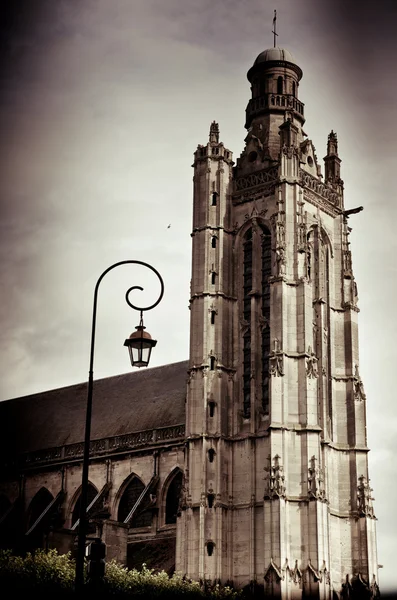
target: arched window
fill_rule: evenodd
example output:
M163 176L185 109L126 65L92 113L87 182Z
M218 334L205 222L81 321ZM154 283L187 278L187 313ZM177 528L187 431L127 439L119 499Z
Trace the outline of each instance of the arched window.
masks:
M266 415L269 411L269 364L270 342L270 289L269 278L271 275L271 235L268 229L263 227L261 236L261 240L262 274L261 272L262 286L262 313L263 321L261 345L262 362L262 407Z
M77 500L74 507L72 515L72 527L79 520L80 516L81 493ZM97 491L94 486L90 483L88 483L87 494L87 508L97 495ZM87 532L90 533L95 533L96 529L95 525L91 523L88 523L88 527Z
M212 206L216 206L217 204L217 192L213 192L212 195Z
M30 504L28 514L29 514L28 521L28 529L30 529L50 503L53 499L53 496L46 488L42 487L37 493L32 500Z
M212 236L212 248L216 248L216 237L214 236Z
M174 524L176 523L180 497L182 485L183 476L181 471L176 473L168 487L166 499L166 503L165 524Z
M283 77L281 76L280 75L277 79L277 94L283 94Z
M211 274L211 284L214 285L215 285L216 279L216 274L217 273L213 272Z
M211 493L210 492L207 496L207 498L208 508L212 509L213 507L214 502L215 498L215 494Z
M26 533L30 532L26 540L28 549L31 550L45 546L45 540L49 530L49 523L48 519L42 519L32 531L30 531L32 527L43 513L45 510L54 499L52 494L47 489L43 487L37 493L31 501L28 511L28 517Z
M118 522L124 522L127 517L136 504L137 501L144 490L145 486L139 478L133 477L128 484L123 493L119 503L118 514ZM142 510L137 506L137 510L132 519L129 525L132 528L146 527L151 525L152 519L152 510Z
M211 447L208 451L208 456L210 464L211 463L214 461L215 454L215 450L212 448Z

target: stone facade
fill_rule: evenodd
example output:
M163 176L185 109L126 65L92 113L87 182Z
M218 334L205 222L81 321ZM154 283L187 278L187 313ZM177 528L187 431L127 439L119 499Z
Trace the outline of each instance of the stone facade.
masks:
M191 305L191 339L186 423L185 500L177 534L177 568L194 579L231 581L239 587L262 584L267 595L284 598L328 598L364 586L370 594L377 595L377 564L374 515L368 479L364 391L358 368L357 288L352 270L348 218L353 211L345 211L336 133L329 134L324 177L312 143L303 130L305 108L297 96L302 72L289 53L277 48L262 53L248 73L252 94L247 109L245 147L235 167L231 152L220 142L217 122L211 124L209 142L195 151Z
M329 133L324 176L311 139L304 133L304 106L298 95L302 71L288 51L276 48L261 53L248 73L253 95L247 106L245 147L235 166L232 154L220 141L218 123L211 124L208 144L198 146L194 160L190 361L96 382L91 449L89 514L92 532L108 542L108 556L129 564L154 541L171 555L148 566L173 568L194 579L227 582L281 599L371 597L378 596L375 518L368 475L364 385L359 372L357 286L354 278L349 240L349 216L361 209L345 210L337 135ZM80 490L83 432L75 427L84 421L85 388L77 386L0 404L0 415L10 431L2 436L4 472L0 486L0 531L3 545L28 543L69 550L74 548Z

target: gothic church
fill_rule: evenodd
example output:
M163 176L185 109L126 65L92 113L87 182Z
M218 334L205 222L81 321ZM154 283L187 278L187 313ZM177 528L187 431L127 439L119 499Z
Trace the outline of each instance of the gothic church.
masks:
M88 514L91 528L108 544L108 558L114 557L131 566L144 562L155 567L179 571L194 579L228 582L239 588L263 589L263 596L284 599L378 597L375 519L368 477L365 396L359 368L357 291L349 246L349 216L360 209L345 210L336 133L329 133L323 168L304 129L304 105L298 94L302 71L289 51L276 47L260 53L248 73L252 96L247 105L245 147L237 162L221 141L217 122L211 124L208 143L198 146L194 156L190 355L188 361L96 381L94 394ZM78 522L86 395L85 383L0 403L2 430L2 475L0 485L0 537L3 548L57 547L61 551L74 550Z

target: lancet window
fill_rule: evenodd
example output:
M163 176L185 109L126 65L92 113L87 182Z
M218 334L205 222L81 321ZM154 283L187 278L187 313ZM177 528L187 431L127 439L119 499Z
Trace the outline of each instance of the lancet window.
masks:
M182 485L182 480L183 476L181 470L175 474L175 475L169 485L166 498L166 516L165 520L166 524L175 524L177 519L177 515L178 511Z
M245 233L243 244L243 319L244 323L243 346L243 411L246 418L250 418L251 396L251 380L252 362L258 363L257 358L252 356L252 347L260 349L260 359L261 381L256 382L261 389L256 391L262 396L262 406L265 413L269 412L269 363L270 341L270 290L269 279L271 272L272 255L271 246L271 235L267 227L261 226L254 240L252 228ZM252 325L252 293L254 276L255 278L255 287L260 289L259 297L261 320L253 330ZM257 336L254 346L252 336Z
M127 517L136 504L145 487L143 483L137 477L133 477L124 491L119 503L118 514L118 522L124 522ZM151 525L152 517L152 510L143 510L138 506L135 514L129 526L133 528L146 527Z

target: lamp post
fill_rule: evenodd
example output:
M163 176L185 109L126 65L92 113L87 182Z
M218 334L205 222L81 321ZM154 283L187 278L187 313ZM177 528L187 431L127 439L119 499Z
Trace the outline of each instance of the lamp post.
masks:
M97 303L99 285L106 274L118 266L126 264L136 264L144 266L153 271L159 279L161 287L160 295L155 303L146 307L135 306L129 299L130 292L137 289L143 291L143 287L135 286L128 289L125 296L127 304L135 310L140 311L140 322L133 334L123 344L128 347L132 366L143 367L149 364L151 349L156 345L157 341L152 339L150 335L144 331L143 318L143 312L152 309L159 304L163 296L164 290L163 280L157 270L147 263L136 260L126 260L114 264L106 269L99 278L95 286L93 306L89 372L86 415L81 491L80 500L80 510L75 581L75 592L81 592L84 584L84 564L87 524L87 500L90 442L93 384L93 372Z

